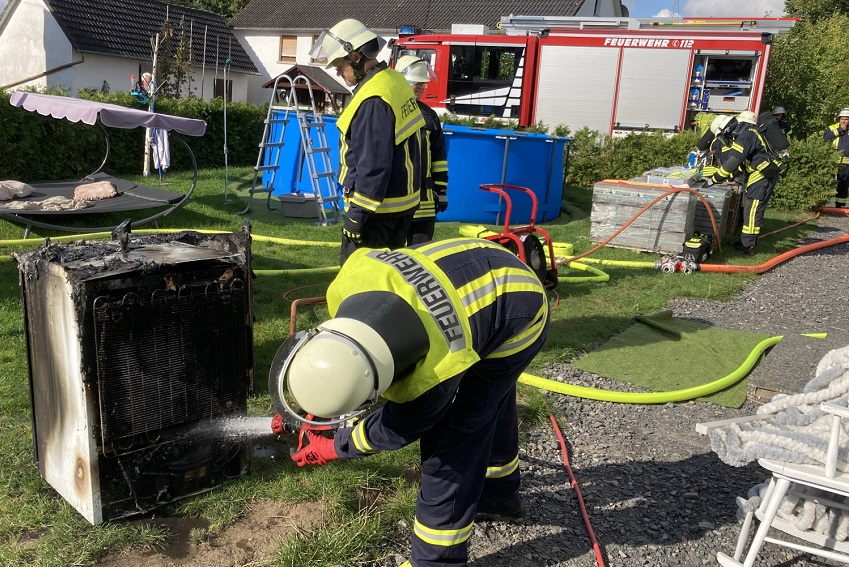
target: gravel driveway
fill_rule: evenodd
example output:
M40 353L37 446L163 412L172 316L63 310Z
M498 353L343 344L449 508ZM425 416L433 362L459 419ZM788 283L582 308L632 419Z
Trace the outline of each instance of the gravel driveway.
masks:
M768 478L755 463L738 469L724 464L710 451L708 440L694 431L695 424L755 413L756 405L750 399L741 409L729 409L707 403L693 402L649 406L617 404L549 394L563 420L559 424L567 441L572 466L607 566L652 567L716 565L716 551L732 554L739 528L736 518L735 496L745 496L750 488ZM849 246L844 244L798 257L756 278L730 303L676 300L670 304L676 316L707 321L729 328L783 334L787 337L775 347L750 377L750 393L799 389L812 378L817 363L827 351L849 344L849 310L845 309L849 264L845 259ZM517 523L478 522L471 542L471 567L508 567L531 566L591 567L597 564L562 459L559 444L551 427L539 427L527 433L521 447L525 517ZM573 369L566 364L547 369L546 376L578 385L627 391L639 389ZM756 563L760 566L832 565L837 564L767 544ZM810 240L832 238L849 232L849 215L821 217L818 231ZM829 332L825 340L800 337L800 333Z

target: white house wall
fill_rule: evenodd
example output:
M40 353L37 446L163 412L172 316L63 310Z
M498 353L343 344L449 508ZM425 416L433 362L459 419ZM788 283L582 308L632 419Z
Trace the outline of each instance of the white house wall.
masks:
M14 88L29 86L41 87L54 86L58 83L71 84L75 67L68 67L43 77L45 71L63 67L81 59L79 53L75 55L68 40L42 0L20 0L0 33L0 86L12 85L28 78L33 78Z
M102 89L105 82L111 92L131 89L134 83L130 76L138 76L140 63L143 71L149 70L151 63L126 58L88 53L83 54L75 52L66 36L42 0L18 0L5 25L0 31L0 87L19 90L27 87L65 89L71 96L76 96L80 89ZM212 99L215 78L223 79L223 69L215 70L214 65L205 67L193 67L192 95ZM256 76L233 72L227 76L232 82L232 100L246 102L248 79L256 80ZM183 95L189 94L184 90Z
M316 32L309 32L299 33L286 30L270 30L234 29L233 33L240 42L243 48L250 57L261 75L248 77L247 94L247 101L256 104L268 103L271 95L270 90L261 88L263 84L279 75L296 64L306 65L312 63L309 54ZM280 39L282 35L297 35L296 62L287 61L283 62L279 60L280 50ZM387 47L378 56L378 60L388 60L391 51ZM329 74L336 79L343 86L343 81L337 78L334 70L330 70ZM393 36L385 36L386 41Z
M247 91L247 101L256 104L268 103L271 95L270 90L261 88L263 84L272 78L276 77L289 68L295 63L279 61L281 32L273 35L268 30L234 30L234 34L261 74L260 76L251 76L248 82ZM296 63L301 64L308 64L310 60L308 53L311 48L313 34L305 34L298 37L296 57Z
M135 80L130 77L138 78L140 63L143 72L150 70L150 62L140 62L136 60L101 55L85 54L85 63L75 68L74 82L72 90L74 94L80 89L100 89L105 81L109 86L109 91L131 90ZM223 70L217 70L213 68L193 67L192 74L191 95L208 99L212 98L215 79L223 79ZM239 73L228 74L228 79L233 81L232 94L232 101L245 101L247 89L246 75ZM184 86L181 96L185 96L189 93Z

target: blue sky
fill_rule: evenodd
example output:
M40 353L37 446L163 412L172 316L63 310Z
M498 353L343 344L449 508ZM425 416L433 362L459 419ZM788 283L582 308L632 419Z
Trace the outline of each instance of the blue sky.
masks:
M678 0L680 16L687 17L727 17L731 16L750 17L763 17L769 12L771 16L778 17L784 15L784 0L749 0L745 2L738 0ZM622 0L628 8L632 17L651 17L655 16L668 17L672 15L674 0Z

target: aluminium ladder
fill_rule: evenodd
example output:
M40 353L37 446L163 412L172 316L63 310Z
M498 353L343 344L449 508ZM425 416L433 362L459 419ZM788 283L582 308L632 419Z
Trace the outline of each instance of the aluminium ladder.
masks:
M249 213L254 193L267 193L267 207L271 210L275 209L270 203L283 150L286 128L291 119L289 115L294 112L298 125L302 151L295 167L298 175L306 164L318 215L318 225L326 226L341 221L340 199L326 135L326 123L317 111L311 83L307 77L299 75L293 79L285 75L279 75L275 81L267 116L264 122L263 140L259 145L259 154L254 170L254 177L246 208L238 214ZM296 88L302 84L310 95L310 112L303 111L299 102ZM281 89L289 90L281 97ZM272 128L280 123L281 129ZM270 171L268 176L260 175ZM280 103L285 96L285 104ZM284 117L279 117L281 111Z
M307 77L299 75L292 81L293 87L290 91L295 101L301 139L302 157L306 163L311 187L315 200L318 216L318 225L325 226L341 221L342 215L336 173L333 168L323 115L317 111L311 83ZM297 101L296 88L299 83L303 83L309 94L311 112L309 114L301 111ZM299 163L298 172L302 169Z

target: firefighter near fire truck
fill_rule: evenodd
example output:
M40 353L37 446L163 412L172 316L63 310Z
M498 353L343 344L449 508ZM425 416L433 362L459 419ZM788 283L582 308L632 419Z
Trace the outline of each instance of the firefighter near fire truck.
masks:
M345 213L340 254L340 266L359 247L396 249L405 245L410 224L420 199L420 169L419 131L425 124L411 87L401 74L375 59L386 43L357 19L345 19L320 34L310 51L310 56L328 69L333 68L353 90L353 97L336 122L340 137L340 163L338 180L343 189Z
M427 61L411 55L399 57L394 68L403 75L414 91L419 109L425 121L425 125L421 132L420 148L421 152L421 200L408 233L407 244L411 245L429 241L433 239L436 215L446 210L448 206L447 188L448 184L448 166L446 144L440 120L436 112L420 100L427 85L435 77Z
M499 244L477 239L452 239L426 243L393 251L357 249L328 288L327 301L332 319L311 330L291 336L279 349L269 373L269 393L279 414L271 424L276 434L284 433L283 423L298 423L309 443L291 455L297 465L324 465L336 459L355 459L420 441L421 478L408 566L465 565L476 516L520 517L523 512L519 491L518 424L516 401L516 381L545 343L549 324L549 307L545 289L532 270ZM330 439L314 429L349 424L355 418L356 425L340 427ZM372 413L363 413L381 397L386 401Z
M737 250L747 254L754 253L767 205L772 194L780 172L786 167L785 160L779 152L785 152L789 146L787 139L771 112L764 113L759 117L750 111L743 111L736 117L737 125L730 135L730 143L719 152L719 166L710 179L719 183L733 180L737 171L742 168L745 186L745 196L743 208L741 239L732 246Z
M845 208L847 200L849 197L849 136L847 136L847 130L849 130L849 108L842 108L837 116L838 122L828 127L823 134L824 141L830 142L838 154L837 158L839 164L836 176L836 192L835 207L840 208Z

